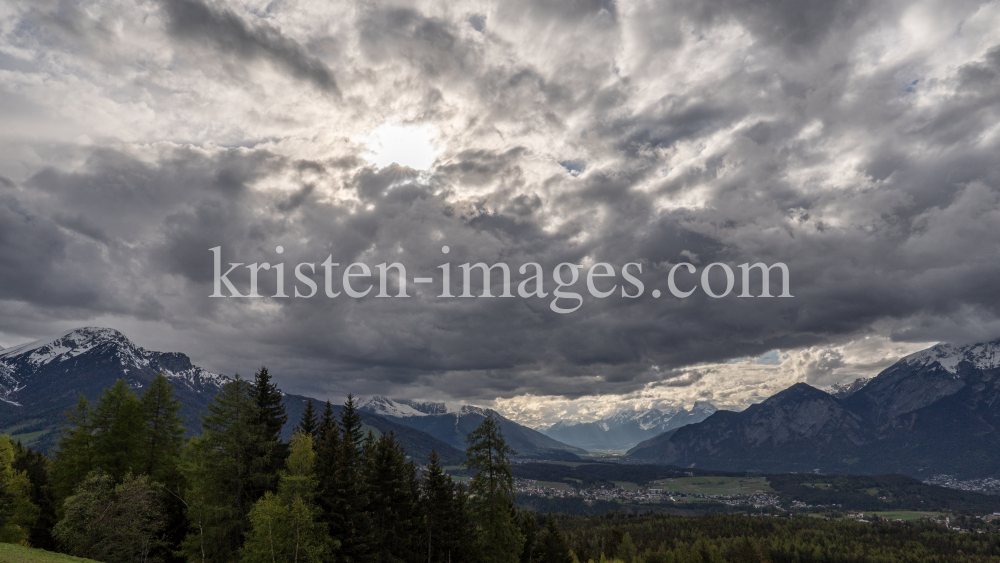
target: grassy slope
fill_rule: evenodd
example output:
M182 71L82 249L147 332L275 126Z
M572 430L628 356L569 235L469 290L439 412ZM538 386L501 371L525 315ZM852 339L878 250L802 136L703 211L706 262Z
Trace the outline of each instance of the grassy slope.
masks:
M51 552L39 549L26 548L10 544L4 544L0 543L0 563L99 563L92 560L75 557Z

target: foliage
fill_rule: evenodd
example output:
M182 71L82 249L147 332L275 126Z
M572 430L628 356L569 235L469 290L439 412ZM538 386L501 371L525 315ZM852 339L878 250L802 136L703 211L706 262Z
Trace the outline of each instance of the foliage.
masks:
M26 471L16 469L14 465L16 449L15 443L6 435L0 435L0 543L15 543L26 542L29 537L31 528L39 516L39 509L31 500L31 484Z
M483 560L489 563L512 563L519 560L524 540L518 528L513 511L516 491L510 465L510 457L517 454L505 441L497 418L491 415L485 418L481 425L468 436L467 458L462 467L475 473L470 485L472 513L478 532Z
M249 515L250 530L240 558L243 563L261 563L288 562L319 563L326 554L334 551L336 547L329 539L324 525L317 521L319 510L314 501L317 484L315 474L315 456L311 435L295 433L289 446L290 454L286 461L286 469L281 473L278 494L268 492L256 502Z
M904 523L837 521L804 517L758 517L743 515L711 515L694 518L663 515L634 515L610 514L602 517L558 515L554 516L579 561L627 560L634 555L635 563L654 563L699 561L710 562L766 562L770 563L815 562L845 563L946 562L959 561L1000 562L1000 539L994 534L960 534L948 530L939 524L922 521Z
M319 421L315 411L311 400L308 400L300 421L296 427L296 431L310 436L315 439L317 435L317 430L319 426Z
M247 525L247 514L273 477L266 472L270 453L252 393L252 385L238 376L226 383L208 407L208 413L203 418L201 438L190 442L187 448L185 469L188 487L185 497L188 515L192 527L184 543L184 552L189 559L219 562L233 561L237 559Z
M65 501L64 516L53 529L53 535L70 554L99 560L108 563L152 562L161 561L164 544L162 534L166 524L162 503L162 487L143 475L126 474L121 483L116 485L112 476L99 469L89 474L74 493Z
M24 447L19 441L15 446L15 455L12 467L14 471L21 472L28 478L30 485L30 493L29 497L32 504L38 508L38 517L29 529L28 542L31 546L47 549L54 549L56 545L54 540L51 536L51 530L56 522L55 507L49 485L49 473L51 465L49 458L43 454Z
M553 516L550 514L547 519L545 528L538 538L537 555L537 563L574 563L574 557L566 537L559 529ZM635 549L633 545L630 550L619 549L619 557L626 563L632 563L635 555ZM622 544L631 545L631 541L626 534Z

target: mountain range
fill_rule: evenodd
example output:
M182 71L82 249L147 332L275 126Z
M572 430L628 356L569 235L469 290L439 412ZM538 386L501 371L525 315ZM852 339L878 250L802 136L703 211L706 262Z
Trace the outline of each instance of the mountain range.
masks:
M55 336L0 350L0 432L11 435L37 450L50 451L55 445L67 411L74 409L81 393L93 404L105 388L122 378L139 394L161 372L172 382L190 436L200 432L201 415L210 401L230 377L210 372L193 364L185 354L144 350L115 329L87 327L68 331ZM464 459L465 437L490 414L498 416L507 441L524 457L572 460L586 451L559 442L486 409L465 405L448 408L442 403L393 402L382 397L362 400L361 417L367 431L394 432L408 454L418 461L425 461L432 448L436 450L445 465L456 465ZM322 411L324 401L298 395L282 394L288 418L283 433L288 438L310 400L318 412ZM342 407L335 405L333 409L338 416Z
M201 416L209 402L229 378L194 366L185 354L149 351L135 345L122 333L114 329L88 327L68 331L52 337L0 350L0 433L8 434L37 450L48 452L56 445L66 412L74 408L81 393L93 404L105 388L122 378L140 394L158 373L163 373L172 384L190 435L199 433ZM364 431L394 432L410 456L421 462L425 461L431 450L436 449L444 464L458 464L464 457L464 452L425 433L372 414L362 412ZM325 402L298 395L284 394L283 399L288 417L283 433L288 438L310 400L320 412ZM333 406L334 413L339 415L341 406Z
M522 457L570 461L580 460L579 455L588 453L585 449L568 445L506 418L493 410L474 406L436 402L420 402L402 399L392 399L382 396L358 398L359 409L424 432L459 449L466 449L466 435L479 426L487 416L494 416L499 420L506 442Z
M718 410L712 403L698 401L689 411L682 408L636 410L630 409L621 411L611 416L592 422L561 421L541 430L543 434L567 444L594 451L620 451L629 449L644 441L662 433L690 424L701 422Z
M870 380L827 393L800 382L741 412L719 411L699 423L672 430L637 445L628 452L631 460L732 471L849 473L874 474L898 473L924 478L944 473L962 478L1000 477L1000 341L960 346L941 344L903 358Z

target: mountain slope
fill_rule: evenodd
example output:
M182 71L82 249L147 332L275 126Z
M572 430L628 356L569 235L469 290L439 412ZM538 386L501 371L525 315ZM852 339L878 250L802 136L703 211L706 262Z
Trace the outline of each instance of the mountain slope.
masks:
M904 358L842 399L800 383L740 413L720 411L701 422L643 443L629 452L635 460L736 471L854 473L901 473L924 478L943 473L971 479L1000 475L1000 378L1000 342L961 346L940 345Z
M683 409L675 409L664 411L653 409L642 411L627 410L621 411L610 417L587 423L560 422L542 431L545 435L565 443L590 450L619 451L631 448L641 442L668 431L690 424L700 422L718 410L711 403L698 401L690 411Z
M518 452L519 457L541 458L559 460L577 460L579 454L586 454L585 450L559 442L537 431L516 423L489 409L466 405L448 405L444 403L423 403L390 399L380 396L359 398L358 405L361 410L381 416L389 420L424 432L463 451L466 447L466 436L482 423L486 416L493 415L497 416L507 444Z
M0 350L0 432L13 435L37 450L47 452L57 443L59 430L65 420L65 413L75 407L81 393L93 404L104 390L123 377L140 395L158 373L164 373L172 384L190 436L200 432L201 414L228 378L194 366L185 354L149 351L137 346L121 333L113 329L88 327L65 332L52 337ZM408 454L422 464L432 449L436 449L445 464L457 464L465 457L463 452L425 433L371 414L362 414L362 420L368 428L381 432L393 431ZM307 402L312 400L317 411L322 411L323 401L287 394L282 398L289 418L283 432L287 440L301 416ZM339 415L341 406L333 409Z
M124 377L130 386L141 392L158 373L163 372L173 384L175 394L182 404L181 413L191 426L197 426L200 413L226 380L224 376L212 373L191 364L190 360L185 354L148 351L135 345L121 333L113 329L86 327L0 351L0 431L15 434L32 434L33 446L45 450L54 445L59 426L63 423L65 412L74 408L80 393L93 402L104 389Z

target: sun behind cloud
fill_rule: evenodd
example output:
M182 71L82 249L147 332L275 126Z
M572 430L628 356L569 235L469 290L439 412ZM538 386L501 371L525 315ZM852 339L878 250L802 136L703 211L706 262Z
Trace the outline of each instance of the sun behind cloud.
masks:
M377 167L382 168L395 164L418 170L427 170L432 166L440 151L436 145L437 135L433 127L428 125L401 125L390 123L385 123L374 130L369 136L366 143L368 151L365 155L366 159Z

